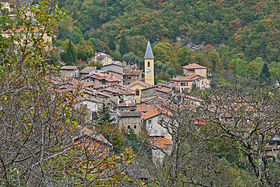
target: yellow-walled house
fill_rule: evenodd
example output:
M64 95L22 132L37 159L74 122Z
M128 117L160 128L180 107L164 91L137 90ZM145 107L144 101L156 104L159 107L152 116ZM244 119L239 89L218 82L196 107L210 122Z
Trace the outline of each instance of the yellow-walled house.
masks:
M141 90L150 86L150 85L142 81L136 80L137 81L133 81L131 84L130 82L129 88L135 91L135 97L136 103L140 103L141 99Z

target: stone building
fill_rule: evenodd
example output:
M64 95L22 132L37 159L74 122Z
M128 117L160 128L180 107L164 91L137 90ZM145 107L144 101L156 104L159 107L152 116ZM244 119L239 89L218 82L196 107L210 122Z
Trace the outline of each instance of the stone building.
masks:
M60 68L61 72L61 77L79 77L80 75L80 68L77 66L63 66Z
M130 129L134 130L135 134L139 135L141 132L142 131L141 118L142 113L138 111L133 111L127 112L129 111L126 111L122 112L118 112L118 120L119 128L122 129L124 129L128 134Z
M124 71L124 80L123 78L124 85L128 85L134 81L139 80L143 79L142 78L142 70L130 70L128 71Z

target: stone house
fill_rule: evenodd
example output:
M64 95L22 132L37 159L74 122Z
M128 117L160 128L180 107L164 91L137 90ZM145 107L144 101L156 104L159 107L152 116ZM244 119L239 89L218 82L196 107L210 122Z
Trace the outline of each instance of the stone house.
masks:
M78 98L76 103L73 104L75 111L76 111L83 115L84 118L88 121L93 121L97 120L97 113L102 104L101 102L96 99L92 97L82 97Z
M187 76L193 74L202 75L200 76L206 77L207 75L207 68L198 64L194 63L192 64L188 64L190 65L183 66L183 72L184 76Z
M96 69L96 67L92 67L88 66L86 67L80 71L80 76L82 77L86 77L90 75L92 74L90 73L93 73Z
M142 113L137 111L131 111L129 112L126 111L122 112L118 112L118 120L119 128L122 129L123 129L128 133L130 129L134 130L135 134L139 135L141 133L142 129L141 117Z
M60 69L61 73L61 77L74 77L76 78L80 76L80 68L77 66L62 66Z
M190 92L192 89L193 84L193 80L190 79L186 77L180 76L176 76L178 77L175 77L172 81L174 85L175 89L176 90L180 92Z
M159 124L161 123L159 123L162 118L168 118L169 116L164 114L158 110L152 110L143 114L142 118L143 122L143 126L146 131L148 136L151 137L163 137L170 140L172 139L171 135L167 132L167 129L166 129Z
M131 70L127 71L124 71L124 78L123 82L124 80L124 85L128 85L134 81L139 80L143 79L142 78L142 70Z
M120 80L120 84L123 84L123 74L124 73L113 70L107 70L103 72L105 74L110 76L111 77L115 77Z
M113 58L110 56L104 53L100 52L99 52L97 53L96 53L94 57L93 56L92 61L95 61L93 62L98 63L102 65L102 66L113 63Z
M170 89L159 86L151 86L153 87L148 87L141 90L141 100L144 99L153 97L157 96L162 98L166 98L169 94L171 91Z
M137 107L136 103L122 103L118 104L118 110L122 112L127 111L136 111Z
M172 151L172 147L173 143L172 140L167 139L161 136L155 136L153 137L149 137L150 144L151 143L154 147L154 149L152 149L152 157L153 163L160 165L162 164L165 156L166 156L165 154L166 152L169 156L170 155Z
M207 79L208 78L197 74L191 74L185 77L181 76L179 76L175 77L172 81L175 89L176 90L180 92L189 92L192 90L193 86L200 89L206 89L210 88L210 81Z
M122 73L124 72L124 66L122 64L110 63L111 64L103 65L104 66L100 69L105 72L108 71L112 70L117 72Z
M136 103L140 103L141 99L141 90L150 86L150 85L142 81L136 80L137 81L132 81L134 82L130 83L128 87L133 90L135 91L135 95Z

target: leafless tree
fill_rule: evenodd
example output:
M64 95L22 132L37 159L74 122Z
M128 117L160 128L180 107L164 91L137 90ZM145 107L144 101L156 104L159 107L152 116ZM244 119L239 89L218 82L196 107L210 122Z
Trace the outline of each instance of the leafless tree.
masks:
M201 108L200 112L204 113L208 121L207 127L210 132L209 137L217 140L222 141L231 146L231 148L242 152L245 156L248 162L248 164L254 173L257 179L256 180L260 185L279 186L279 174L273 172L273 170L279 169L279 157L277 153L279 154L279 148L277 145L273 145L273 140L277 140L279 138L280 122L280 108L279 91L272 88L266 88L255 85L251 82L251 85L241 84L239 80L234 80L230 86L226 84L214 89L208 96Z
M200 106L202 101L194 100L187 96L179 94L173 94L165 103L164 101L157 104L162 112L162 116L159 122L162 127L165 128L170 135L173 143L171 152L167 152L166 150L156 146L153 146L154 149L165 155L163 163L148 162L147 168L152 176L149 182L153 183L160 186L229 186L233 184L238 185L244 185L252 186L251 181L246 181L250 176L231 166L229 162L225 159L218 157L210 151L208 145L209 141L208 137L205 137L204 129L206 125L205 114L200 112L198 109Z

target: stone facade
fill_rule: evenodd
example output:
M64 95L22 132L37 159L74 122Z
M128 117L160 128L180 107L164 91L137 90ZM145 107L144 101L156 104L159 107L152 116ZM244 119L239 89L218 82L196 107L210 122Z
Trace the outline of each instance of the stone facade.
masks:
M134 130L135 134L139 135L141 132L142 131L141 118L142 113L137 111L131 111L129 112L119 112L118 117L119 127L120 129L124 129L125 131L129 132L130 129Z

